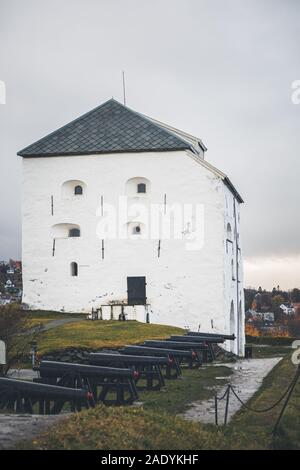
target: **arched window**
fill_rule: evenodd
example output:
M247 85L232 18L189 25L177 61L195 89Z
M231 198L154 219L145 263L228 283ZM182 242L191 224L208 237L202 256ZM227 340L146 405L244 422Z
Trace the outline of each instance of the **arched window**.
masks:
M234 303L232 299L231 303L230 312L230 334L234 334L236 337L236 323L235 314ZM231 341L230 344L231 353L232 352L234 352L235 348L235 341Z
M232 231L230 223L228 223L227 226L227 240L233 241L232 240Z
M139 183L137 186L137 192L140 193L146 193L146 184L144 183Z
M137 234L135 235L141 234L141 229L140 225L137 225L133 227L133 234Z
M233 282L235 279L234 266L234 262L235 261L231 260L231 264L232 278Z
M226 233L226 252L228 253L232 253L233 255L233 246L232 233L231 224L229 223L227 224Z
M83 194L83 190L82 186L78 185L76 187L75 185L74 191L74 195L81 195Z
M70 266L71 272L71 276L75 277L78 276L78 264L76 262L72 262Z
M142 197L146 195L149 196L151 192L151 183L147 178L143 177L134 177L126 181L125 194L130 197Z
M69 237L80 237L80 229L76 228L73 228L69 230Z
M62 185L62 199L68 199L70 200L74 198L74 197L81 196L85 194L87 188L85 183L83 181L79 180L68 180L70 181L65 181Z

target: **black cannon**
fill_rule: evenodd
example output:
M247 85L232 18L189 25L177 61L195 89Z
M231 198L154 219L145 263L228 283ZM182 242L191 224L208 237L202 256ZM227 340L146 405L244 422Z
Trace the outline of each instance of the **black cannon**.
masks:
M39 368L40 378L36 380L64 387L85 388L93 395L95 402L99 401L108 404L112 404L123 405L137 400L138 396L135 384L135 380L136 372L130 369L106 367L95 366L82 364L48 361L42 361Z
M174 341L169 339L164 341L162 340L145 340L144 344L150 347L155 347L164 348L171 349L169 348L180 350L198 350L198 351L207 349L207 344L203 344L202 342L192 342L178 341Z
M214 339L215 338L221 338L225 340L235 340L236 338L234 334L230 335L223 334L219 333L206 333L189 331L187 334L187 336L194 336L210 338Z
M189 367L198 366L202 365L203 359L203 352L207 352L207 345L199 342L192 343L188 342L172 341L168 340L164 341L156 340L146 340L144 343L145 346L150 347L168 349L170 348L178 350L187 351L192 351L192 357L187 362ZM183 357L180 362L186 362Z
M182 341L194 343L204 343L208 344L211 343L213 344L222 343L226 342L224 338L220 336L211 337L203 336L183 335L172 335L168 341Z
M87 357L89 364L103 366L132 368L137 372L135 380L136 385L139 390L146 388L148 390L160 390L165 384L161 368L168 365L168 358L166 357L141 356L110 353L90 353ZM145 379L146 385L140 383Z
M59 414L66 404L69 404L72 411L80 411L82 407L87 407L94 406L94 402L92 394L88 390L81 388L69 388L58 386L35 383L27 381L5 378L0 378L0 410L6 410L20 413L23 412L31 414Z
M175 379L181 375L181 371L180 364L183 360L190 362L194 359L195 353L191 351L159 348L146 347L146 345L134 346L124 346L122 353L132 355L155 356L164 357L168 357L168 363L165 368L166 372L165 377L168 379Z
M213 338L212 337L208 338L207 336L198 336L186 335L182 336L176 335L172 335L168 341L176 341L185 343L189 344L193 344L198 343L206 346L206 349L203 350L202 353L203 362L211 361L215 360L217 352L222 350L218 347L218 343L224 343L224 338L217 336Z

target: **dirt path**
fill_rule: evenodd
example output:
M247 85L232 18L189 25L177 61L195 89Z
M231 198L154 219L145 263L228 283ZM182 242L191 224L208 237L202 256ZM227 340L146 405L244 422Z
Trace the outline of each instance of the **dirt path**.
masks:
M42 324L39 328L39 332L44 332L58 327L67 324L73 323L80 322L85 320L85 318L78 318L68 317L66 318L49 321L48 323ZM36 332L36 328L32 328L23 333L26 335L30 335Z
M49 330L66 324L80 322L86 320L83 318L63 318L65 319L54 320L49 322L44 325L43 326L42 331L47 331Z
M263 380L282 358L278 357L275 358L269 358L245 360L241 360L233 364L222 364L233 369L233 373L230 377L229 381L243 402L247 402L261 386ZM188 410L183 414L184 418L193 421L209 424L215 424L215 403L214 398L207 400L193 402ZM229 405L228 423L241 407L239 402L231 393ZM225 411L225 400L218 403L219 424L223 424ZM226 390L227 386L223 386L216 389L217 394L220 398ZM209 367L218 367L218 364Z

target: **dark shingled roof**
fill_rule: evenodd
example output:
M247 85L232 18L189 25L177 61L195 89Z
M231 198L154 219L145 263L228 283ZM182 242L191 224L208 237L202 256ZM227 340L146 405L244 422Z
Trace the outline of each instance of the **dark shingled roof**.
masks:
M112 99L98 107L22 150L17 154L24 157L35 157L69 155L77 155L106 153L160 151L172 151L192 148L188 142L134 111Z

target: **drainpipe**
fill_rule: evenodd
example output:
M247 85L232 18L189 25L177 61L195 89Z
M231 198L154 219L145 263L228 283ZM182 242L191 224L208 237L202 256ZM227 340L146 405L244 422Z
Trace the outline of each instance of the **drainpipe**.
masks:
M239 276L238 249L238 233L237 226L236 205L236 198L235 195L233 200L234 206L234 213L235 233L235 238L236 258L236 286L237 306L237 347L238 353L239 355L240 339L240 325L239 304Z

